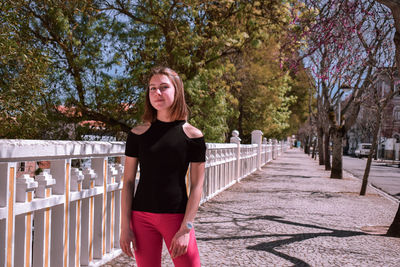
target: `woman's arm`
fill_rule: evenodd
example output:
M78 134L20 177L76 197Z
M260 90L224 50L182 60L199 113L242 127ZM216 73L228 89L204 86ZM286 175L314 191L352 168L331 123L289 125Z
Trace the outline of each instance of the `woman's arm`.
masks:
M193 222L197 212L201 198L203 187L205 167L205 162L192 162L190 168L190 192L187 204L183 221L180 228L172 240L170 249L172 258L178 257L186 253L189 241L189 236L190 230L186 227L187 222Z
M131 243L135 251L136 249L136 242L135 237L130 227L131 213L131 205L134 192L136 175L138 164L138 160L136 157L132 157L126 156L125 163L123 184L121 202L121 227L120 242L120 246L124 253L133 258L131 247Z
M186 224L188 222L193 222L194 219L197 213L203 190L204 177L205 167L205 162L192 162L190 169L190 193L186 209L184 218L182 223L181 228L187 229Z

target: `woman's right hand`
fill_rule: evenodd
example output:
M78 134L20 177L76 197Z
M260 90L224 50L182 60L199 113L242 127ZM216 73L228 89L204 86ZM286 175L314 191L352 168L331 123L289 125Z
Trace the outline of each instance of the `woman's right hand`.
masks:
M131 248L131 243L134 251L135 249L135 252L137 248L136 245L136 241L135 236L132 230L129 227L125 229L121 229L120 242L120 246L123 252L130 257L133 257L132 249Z

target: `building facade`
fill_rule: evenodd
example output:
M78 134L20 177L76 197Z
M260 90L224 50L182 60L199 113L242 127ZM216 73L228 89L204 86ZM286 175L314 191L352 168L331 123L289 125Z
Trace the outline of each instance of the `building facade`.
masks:
M399 160L400 138L400 75L394 75L387 69L383 69L376 77L373 87L369 92L370 93L376 92L379 98L383 99L393 92L397 92L395 94L383 110L382 118L383 118L379 132L378 143L378 158L381 158L391 160ZM368 100L369 96L365 96L365 101L362 105L358 117L357 122L347 134L347 148L348 154L353 154L355 149L359 143L371 143L373 134L372 127L374 123L374 117L370 115L377 111L373 107L373 99L370 104Z

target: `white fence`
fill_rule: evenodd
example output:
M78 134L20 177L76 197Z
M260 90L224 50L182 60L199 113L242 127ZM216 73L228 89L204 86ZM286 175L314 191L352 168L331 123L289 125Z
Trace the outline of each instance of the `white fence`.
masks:
M120 209L121 192L123 179L124 142L92 142L25 140L0 140L0 266L95 266L105 262L121 252L119 248ZM243 145L238 142L229 144L207 143L205 180L202 203L206 201L233 184L256 170L282 153L288 147L286 143L277 143L261 144L261 136L251 145ZM26 174L16 180L17 164L26 161L50 161L50 168L33 178ZM72 166L74 159L90 159L90 164L81 170Z

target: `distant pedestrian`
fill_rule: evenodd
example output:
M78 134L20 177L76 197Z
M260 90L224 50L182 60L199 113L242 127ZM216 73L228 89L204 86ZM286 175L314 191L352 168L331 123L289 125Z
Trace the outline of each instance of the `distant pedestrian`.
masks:
M165 241L175 266L200 266L200 260L193 225L193 221L197 212L202 193L204 177L206 147L203 135L200 130L187 123L188 111L184 96L184 89L182 81L176 72L169 68L160 67L152 69L146 94L146 100L143 118L145 123L134 128L129 132L126 144L124 180L121 203L122 207L120 245L122 249L128 256L133 257L131 246L133 247L136 261L139 267L154 267L161 266L162 241ZM190 191L188 196L185 181L185 177L190 164ZM136 172L140 163L140 178L135 195L134 193Z

